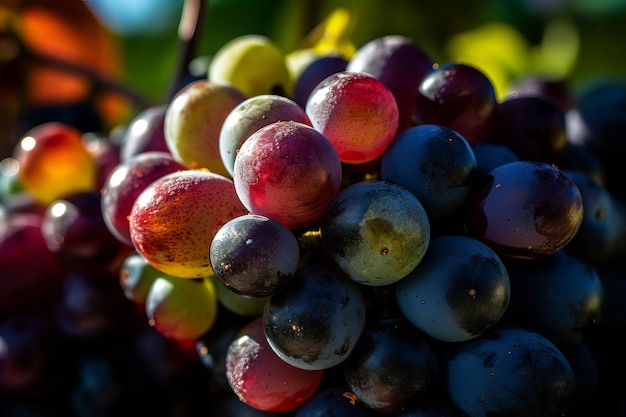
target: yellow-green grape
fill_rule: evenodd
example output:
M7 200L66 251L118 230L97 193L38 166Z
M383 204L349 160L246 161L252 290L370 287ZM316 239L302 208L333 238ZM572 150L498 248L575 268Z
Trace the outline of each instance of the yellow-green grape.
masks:
M245 297L236 293L227 287L218 279L214 275L209 277L215 288L219 303L228 310L238 315L246 317L258 317L262 315L266 302L270 297L256 298Z
M276 94L290 96L292 88L291 76L286 63L284 54L272 40L265 36L253 34L248 34L233 39L223 45L214 55L208 70L208 80L215 83L229 83L250 97L263 94Z
M212 282L204 278L191 280L165 274L161 274L151 285L146 298L146 313L149 324L166 337L178 340L195 340L211 329L216 319L218 307L217 296Z
M14 157L19 164L19 178L24 189L32 195L35 200L45 205L74 193L97 190L98 168L93 156L86 147L82 139L82 133L71 126L58 122L49 122L37 126L28 131L21 139L15 148Z
M227 116L236 106L247 98L240 90L230 85L213 83L206 80L199 80L189 84L181 89L172 100L166 111L164 122L164 132L167 147L176 160L187 167L193 169L204 168L221 175L230 176L222 161L219 151L219 138L222 125Z

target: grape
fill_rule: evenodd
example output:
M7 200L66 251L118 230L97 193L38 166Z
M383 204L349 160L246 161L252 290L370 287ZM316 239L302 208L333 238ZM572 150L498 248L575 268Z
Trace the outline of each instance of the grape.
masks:
M324 374L324 370L307 370L295 367L282 360L269 345L264 332L263 317L258 317L243 327L230 344L226 356L226 375L228 382L241 401L250 406L263 411L282 412L296 409L316 392Z
M219 279L215 275L211 275L209 278L212 282L216 291L219 304L231 312L244 317L257 317L262 315L266 303L270 296L252 298L238 294L228 287Z
M623 254L626 247L626 212L624 208L624 203L602 185L585 173L578 171L565 170L566 175L575 183L581 194L583 206L583 216L580 228L566 247L569 252L595 266L600 266L619 259Z
M485 417L493 415L549 417L561 415L567 415L575 394L575 378L571 367L559 349L550 341L536 332L520 328L506 327L494 329L479 338L463 342L452 347L451 352L443 361L443 374L450 397L455 404L471 417Z
M111 234L122 243L132 247L132 241L130 235L130 227L128 218L135 200L148 185L160 177L173 172L186 169L183 165L176 161L170 153L153 151L151 152L144 152L126 159L118 164L109 175L101 189L101 205L102 217Z
M365 325L366 313L364 298L356 283L332 269L322 264L309 264L301 269L283 286L272 295L266 304L263 319L265 334L272 350L284 361L298 368L309 370L321 370L328 369L341 363L350 355Z
M353 184L342 190L329 206L321 221L320 228L322 242L328 254L351 279L361 284L375 286L391 284L400 280L413 270L422 260L430 240L430 227L426 213L420 201L405 188L385 181L366 181Z
M510 148L505 145L501 144L482 142L474 144L471 146L476 162L475 178L481 178L487 174L493 169L506 163L519 161L520 159Z
M564 152L567 143L566 132L565 111L551 100L541 97L518 97L508 99L498 104L494 117L492 131L486 140L495 143L505 145L510 149L522 160L541 161L549 163L559 162Z
M314 58L307 64L305 68L301 70L294 83L293 100L304 109L306 107L306 103L311 93L316 86L327 77L336 73L346 70L349 61L343 55L325 55Z
M601 161L605 174L606 181L604 185L612 192L622 198L626 198L626 192L621 179L621 172L624 158L626 154L626 143L622 138L622 133L626 127L623 115L626 108L626 83L622 80L602 78L587 85L578 95L575 107L566 113L566 126L569 142L584 145L585 149Z
M416 99L415 114L419 124L432 124L444 126L455 130L471 144L483 141L491 130L493 117L497 107L497 102L494 87L491 81L482 71L471 65L455 62L450 62L435 67L422 79Z
M511 81L506 88L505 98L518 97L541 97L551 100L566 112L575 107L576 99L570 85L564 79L553 77L543 74L530 74L517 78Z
M541 334L558 346L572 345L582 342L585 333L601 319L603 307L604 287L595 269L587 263L574 257L566 251L560 251L537 260L517 260L517 262L508 261L507 265L511 282L511 300L508 312L516 324L531 329Z
M580 227L583 216L582 196L576 184L556 167L545 162L531 161L515 161L495 168L477 182L468 199L465 224L469 235L486 243L501 256L524 258L537 258L551 254L565 247L575 235Z
M50 305L54 299L52 295L56 293L60 287L65 266L48 247L41 231L41 216L34 213L19 213L7 213L5 220L0 222L0 278L0 317L10 316L20 311L31 312Z
M477 163L472 149L466 140L454 130L441 126L424 124L406 130L399 135L385 152L381 158L380 179L398 184L407 189L417 197L424 207L430 219L439 219L448 215L462 206L468 197Z
M137 198L130 212L129 219L131 240L138 253L144 257L152 266L167 274L185 278L207 277L213 273L210 265L209 250L211 242L218 229L225 223L235 217L248 213L237 197L232 180L217 174L202 170L183 170L167 174L148 185Z
M227 116L236 106L245 100L247 96L231 85L212 83L206 80L198 80L183 87L170 102L166 111L164 122L164 133L167 147L176 160L188 168L193 169L204 168L221 175L230 176L220 156L219 141L220 131Z
M149 324L166 337L181 340L195 340L210 329L215 322L217 314L217 297L212 282L206 278L186 279L165 274L161 274L151 285L145 300L145 309Z
M366 73L343 71L331 75L320 82L310 94L305 109L313 127L324 135L334 146L342 162L350 164L358 164L372 161L381 156L395 137L398 127L398 106L392 93L381 81Z
M101 213L101 193L94 191L71 194L63 199L52 201L43 215L41 226L41 231L47 246L55 254L67 265L72 265L72 267L88 268L92 269L101 267L114 260L123 251L123 246L110 232L105 223Z
M497 325L507 309L511 291L508 271L499 256L486 245L477 240L465 236L447 235L432 239L425 257L415 270L399 282L396 287L396 295L399 308L407 319L421 330L436 339L448 342L460 342L477 338Z
M292 277L298 266L300 254L299 245L295 235L287 228L281 224L264 216L248 214L233 219L222 225L215 235L209 249L209 255L211 266L216 277L232 291L243 296L258 298L268 297L279 287Z
M309 227L319 220L330 202L338 192L342 182L342 166L336 151L323 135L306 124L294 121L279 121L264 127L257 131L244 142L235 160L234 169L234 182L237 195L245 207L252 213L268 217L293 230L303 229Z
M357 398L355 394L347 389L337 387L333 387L319 390L301 406L297 410L294 417L319 417L323 416L344 417L375 417L373 410L367 407Z
M232 176L234 172L234 161L243 142L251 135L261 128L274 122L291 120L311 125L303 108L290 99L277 95L265 94L248 98L235 107L228 115L222 125L219 136L219 148L221 159L228 173Z
M150 288L152 284L162 273L151 265L140 255L136 253L132 253L124 258L120 267L119 276L119 283L122 289L124 296L145 311L145 301Z
M347 66L347 71L367 73L375 77L388 87L395 97L398 107L399 115L398 134L414 125L413 115L416 97L421 81L432 70L435 63L432 57L410 38L399 35L388 35L371 40L360 47L351 58Z
M404 318L389 318L369 322L353 351L344 362L345 377L348 385L357 398L370 408L382 413L396 413L405 411L421 401L424 401L435 392L439 382L438 356L425 335Z
M165 140L164 125L164 121L168 105L166 103L149 107L136 114L128 124L123 133L119 151L121 161L124 161L138 154L145 152L170 152Z
M59 198L63 198L72 193L97 190L98 172L96 163L93 156L86 147L82 139L82 133L75 128L59 122L49 122L37 126L25 133L15 148L14 157L19 165L19 178L25 190L32 194L35 199L42 204L46 205Z
M208 71L208 80L212 83L229 84L241 91L248 97L265 94L274 94L286 96L290 96L292 90L291 79L284 55L271 38L257 34L245 34L232 39L221 46L213 56Z

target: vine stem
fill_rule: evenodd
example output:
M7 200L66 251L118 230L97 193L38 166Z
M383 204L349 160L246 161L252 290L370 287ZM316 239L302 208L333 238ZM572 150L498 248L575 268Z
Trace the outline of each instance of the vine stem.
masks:
M201 26L205 8L208 4L208 0L185 0L183 6L181 17L178 28L178 36L180 44L179 49L179 57L174 75L168 91L168 101L172 99L182 86L186 77L189 75L189 66L191 61L195 58L196 50L199 40Z

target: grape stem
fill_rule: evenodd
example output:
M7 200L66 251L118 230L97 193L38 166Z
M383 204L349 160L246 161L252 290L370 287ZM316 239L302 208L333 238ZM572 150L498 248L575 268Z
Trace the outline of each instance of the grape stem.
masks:
M180 52L176 70L170 86L167 100L171 100L183 85L185 79L188 75L190 62L195 58L196 50L199 40L201 21L204 14L204 9L208 4L208 0L185 0L184 3L178 28L178 36L180 44L179 51Z

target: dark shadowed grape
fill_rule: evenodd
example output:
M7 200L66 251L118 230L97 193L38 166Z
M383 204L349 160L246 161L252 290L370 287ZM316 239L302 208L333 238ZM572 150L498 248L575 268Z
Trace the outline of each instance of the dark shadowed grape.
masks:
M301 269L287 283L271 296L265 307L263 322L266 336L271 347L282 360L298 368L313 370L328 369L343 362L351 353L365 325L366 308L363 296L356 283L334 270L322 265L312 264Z
M516 417L551 417L565 415L571 410L575 392L575 379L573 371L563 354L552 342L535 332L521 328L505 327L494 329L479 338L453 345L449 356L444 360L443 375L448 392L454 403L471 417L503 416Z
M336 387L320 389L302 405L298 408L294 417L319 417L323 416L342 417L375 417L375 412L371 409L367 407L358 399L354 393L347 388Z
M302 71L298 76L294 83L293 100L303 108L306 108L306 103L311 93L318 84L327 77L338 72L345 71L349 61L344 57L340 55L325 55L313 59Z
M351 354L344 363L345 377L348 385L360 401L370 408L383 413L396 413L405 411L421 401L426 401L438 388L439 379L438 358L426 335L414 327L410 322L403 318L389 318L372 321L368 324Z
M136 114L125 129L120 141L120 157L122 161L126 160L136 155L144 152L153 151L171 153L165 141L164 126L164 120L167 108L167 104L161 104L150 107Z

